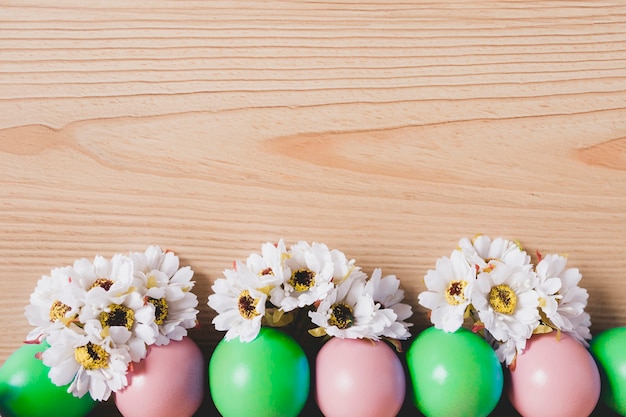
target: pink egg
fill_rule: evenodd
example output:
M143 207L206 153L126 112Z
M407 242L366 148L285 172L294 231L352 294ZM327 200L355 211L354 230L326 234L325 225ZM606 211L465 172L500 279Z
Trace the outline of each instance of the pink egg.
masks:
M319 408L326 417L343 417L348 416L371 417L393 417L397 415L404 401L406 387L404 370L396 353L386 342L378 341L332 338L319 351L316 361L316 398Z
M203 400L207 386L206 381L205 363L202 353L197 345L189 337L185 337L180 341L171 341L168 345L160 346L149 346L146 358L138 363L134 363L132 372L129 372L129 386L115 394L115 404L124 417L169 417L173 416L184 417L190 417L197 411Z
M558 340L556 331L541 335L535 335L529 340L523 353L518 355L514 370L510 372L510 379L507 389L507 394L513 406L523 417L587 417L592 413L599 399L600 393L600 374L594 359L584 346L572 338L562 333Z

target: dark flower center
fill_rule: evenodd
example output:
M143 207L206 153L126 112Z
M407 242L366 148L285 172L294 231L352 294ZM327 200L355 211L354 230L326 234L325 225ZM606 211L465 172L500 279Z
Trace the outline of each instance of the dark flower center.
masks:
M258 273L259 276L270 275L275 275L271 267L267 267Z
M292 272L291 276L288 282L297 292L301 292L305 291L309 289L314 286L315 280L315 273L307 268L302 268L296 270Z
M156 299L148 297L148 302L154 305L155 309L155 323L158 325L162 325L164 322L168 314L168 304L165 298Z
M98 345L95 345L90 342L86 345L75 348L74 356L77 362L86 370L95 370L109 367L108 366L108 361L109 355L103 347Z
M460 280L451 281L446 290L445 297L446 301L451 305L459 305L465 301L465 289L468 284L466 281Z
M105 278L98 278L92 285L90 288L91 289L96 287L100 287L105 289L105 291L108 291L114 283L112 280Z
M50 321L53 322L58 319L61 320L65 319L66 313L70 311L71 307L57 300L52 303L49 313Z
M109 306L109 312L104 311L100 313L100 322L103 328L108 327L118 326L125 327L129 330L131 330L134 324L134 311L131 309L122 305L114 304Z
M504 314L512 314L515 310L517 301L517 297L515 293L508 285L504 284L500 284L492 287L489 293L489 302L493 309L497 312Z
M238 302L238 309L242 317L246 319L252 319L260 314L260 313L256 311L256 307L259 301L260 300L253 298L248 290L244 290L240 295Z
M336 303L331 306L331 313L330 317L328 321L329 325L334 326L338 328L343 330L353 326L354 322L353 309L348 305L344 303Z

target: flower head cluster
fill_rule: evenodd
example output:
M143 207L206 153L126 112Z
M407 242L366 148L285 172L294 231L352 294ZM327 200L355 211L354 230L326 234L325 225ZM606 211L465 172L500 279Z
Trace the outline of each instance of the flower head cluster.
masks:
M40 279L24 312L28 320L35 328L27 335L27 341L33 343L45 341L50 345L41 355L44 364L50 367L49 376L57 386L69 385L68 391L79 397L89 393L93 399L101 401L108 399L111 393L121 389L128 384L126 375L130 364L146 357L148 345L166 345L172 340L181 340L189 328L196 327L197 297L191 290L194 286L193 271L188 267L179 268L179 258L173 253L151 245L144 253L115 254L110 260L98 255L92 261L85 259L76 260L73 265L52 269L51 274Z
M540 256L536 265L531 264L531 257L515 242L501 238L492 239L481 234L473 239L463 238L450 256L438 259L434 270L429 270L425 276L426 291L418 295L419 304L431 310L430 318L434 326L448 332L453 332L462 326L468 318L474 320L474 330L482 332L495 348L499 359L509 365L514 362L516 355L525 349L527 340L535 333L546 333L554 330L566 333L586 345L586 340L591 338L589 327L591 323L589 314L584 311L588 298L588 292L577 285L582 277L578 269L566 267L567 259L559 255Z
M226 331L225 339L239 338L242 342L249 342L257 336L262 325L273 326L284 326L290 324L298 313L306 310L311 321L316 327L308 331L315 336L327 335L343 338L365 338L376 340L383 338L402 340L410 337L406 320L412 315L411 307L401 302L405 294L399 287L399 280L393 275L383 276L379 268L369 277L340 251L328 248L325 244L300 241L288 249L282 239L278 244L266 243L262 246L261 254L251 254L245 262L236 261L233 268L224 271L224 278L216 279L212 288L215 292L208 297L208 305L218 313L213 322L217 330Z

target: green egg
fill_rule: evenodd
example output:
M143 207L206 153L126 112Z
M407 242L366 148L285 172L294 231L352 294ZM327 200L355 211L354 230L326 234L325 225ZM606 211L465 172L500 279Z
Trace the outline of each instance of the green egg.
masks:
M503 372L502 367L493 349L482 337L462 328L453 333L447 333L432 326L419 334L408 349L406 358L413 394L413 400L417 408L427 417L486 417L493 411L501 398L503 387Z
M593 338L590 344L590 350L596 361L601 372L601 400L610 408L621 416L626 416L626 327L619 327L606 330L600 333Z
M96 404L88 394L79 399L67 391L67 386L62 387L54 384L48 377L49 370L36 355L46 349L49 345L43 344L24 344L9 356L0 369L0 414L4 417L49 417L53 410L62 410L63 417L78 417L86 415Z
M297 417L302 410L308 398L310 382L310 370L307 358L303 350L294 339L282 332L272 328L261 328L259 335L249 343L240 342L238 338L229 341L223 340L218 344L209 361L209 387L214 404L222 416L227 417L253 416L258 417Z

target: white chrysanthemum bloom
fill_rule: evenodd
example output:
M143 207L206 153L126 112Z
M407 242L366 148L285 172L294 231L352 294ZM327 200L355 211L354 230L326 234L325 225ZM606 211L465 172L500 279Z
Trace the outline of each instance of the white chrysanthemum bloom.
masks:
M287 251L284 241L282 239L276 244L269 242L262 245L261 254L253 253L247 258L246 263L249 270L256 274L271 288L280 285L288 279L291 273L289 268L285 265L285 260L290 256Z
M332 281L335 286L347 279L367 279L367 275L356 265L356 260L354 259L348 260L344 253L336 249L330 250L331 257L334 267L333 277Z
M493 266L493 262L500 262L510 266L525 266L530 269L531 257L524 251L523 251L518 243L505 239L499 237L493 240L489 237L484 235L477 235L474 239L462 238L459 242L459 247L471 265L475 265L478 273L490 270Z
M46 338L51 332L65 327L75 321L84 302L84 290L76 280L72 279L72 267L67 267L52 269L49 276L45 275L40 278L34 291L30 297L30 304L25 307L25 314L30 324L36 327L27 334L26 341L40 341Z
M361 279L353 279L349 278L342 282L322 300L316 311L309 311L309 316L314 324L318 326L327 334L334 337L354 339L361 338L366 338L378 341L383 334L396 320L397 316L391 309L381 309L379 304L374 302L371 294L365 290L365 281Z
M537 269L536 270L538 281L535 289L537 292L539 299L539 306L541 310L552 323L560 329L562 326L563 322L560 316L557 312L560 300L562 297L559 291L562 285L561 279L557 276L552 275L549 270L550 268L547 262L542 265L540 261L541 268Z
M418 297L419 304L431 310L430 319L436 328L449 332L454 332L463 325L466 311L471 302L471 292L476 280L476 269L469 264L461 251L455 249L449 257L441 257L437 261L435 270L429 270L424 279L428 291L421 292Z
M77 280L86 292L85 297L85 304L89 304L89 307L102 310L108 306L112 301L119 304L123 301L128 293L136 289L140 283L134 280L134 269L132 260L130 257L120 254L115 254L110 260L102 256L96 256L93 261L84 258L76 260L73 265L73 279Z
M272 303L286 312L299 308L311 305L325 298L329 292L333 290L335 285L354 274L363 274L352 263L348 262L343 254L336 250L331 251L325 244L317 243L310 245L306 242L301 241L291 247L286 263L290 274L281 287L275 287L270 294Z
M84 259L74 262L74 269L86 291L85 296L85 303L79 315L79 319L83 324L93 320L99 321L105 332L114 327L124 327L132 333L127 343L131 359L136 362L144 358L147 352L147 345L152 345L156 341L155 320L155 305L145 301L142 294L144 290L142 282L134 277L134 268L132 258L117 253L109 260L100 256L96 257L92 263Z
M151 246L143 253L131 253L134 265L135 276L141 283L144 290L143 296L145 301L153 305L155 317L152 323L153 331L156 335L155 345L166 345L171 340L180 340L187 335L187 329L196 327L196 321L198 300L196 295L191 291L195 283L192 279L193 273L190 267L179 268L179 258L173 252L167 251L163 252L159 246Z
M472 288L471 295L472 304L477 311L479 318L488 332L499 342L506 342L512 338L519 347L531 336L533 331L539 324L540 317L538 312L539 298L535 288L537 280L535 273L522 266L510 266L503 264L498 264L491 271L478 274L475 284Z
M493 341L491 343L495 350L496 355L501 363L502 361L507 366L511 365L516 358L518 354L522 352L526 347L527 339L511 338L503 342L499 342Z
M388 275L382 278L382 272L380 268L376 268L366 283L364 291L372 296L373 301L380 304L382 309L390 309L396 314L396 320L383 330L382 335L393 339L401 340L408 339L411 335L407 328L413 325L404 321L412 315L412 306L401 302L404 298L404 291L399 288L400 282L398 278L394 275Z
M574 338L587 347L589 346L588 340L592 339L591 331L590 333L591 321L590 316L587 312L583 312L583 313L575 317L569 318L571 325L571 329L564 332L566 333Z
M541 307L547 317L558 329L571 335L586 345L585 339L591 339L589 330L590 320L588 316L581 318L588 301L588 291L578 286L582 276L577 268L566 268L567 259L559 255L551 254L543 257L536 267L536 272L539 279L538 291L540 295Z
M212 321L218 331L227 331L224 339L229 340L239 337L242 342L249 342L256 338L260 330L262 320L265 314L265 306L267 299L267 294L261 290L265 287L265 282L261 280L261 277L250 270L241 262L237 261L234 269L228 269L224 271L225 278L216 279L212 287L213 293L208 298L208 305L219 314Z
M43 363L50 368L49 375L52 382L59 386L70 384L68 389L74 396L81 397L88 392L94 400L101 401L107 400L112 392L118 391L127 385L127 370L131 360L127 347L128 340L131 336L131 332L124 328L111 328L109 332L102 328L97 321L92 321L79 331L72 330L65 328L61 331L52 333L46 340L51 346L42 353Z

